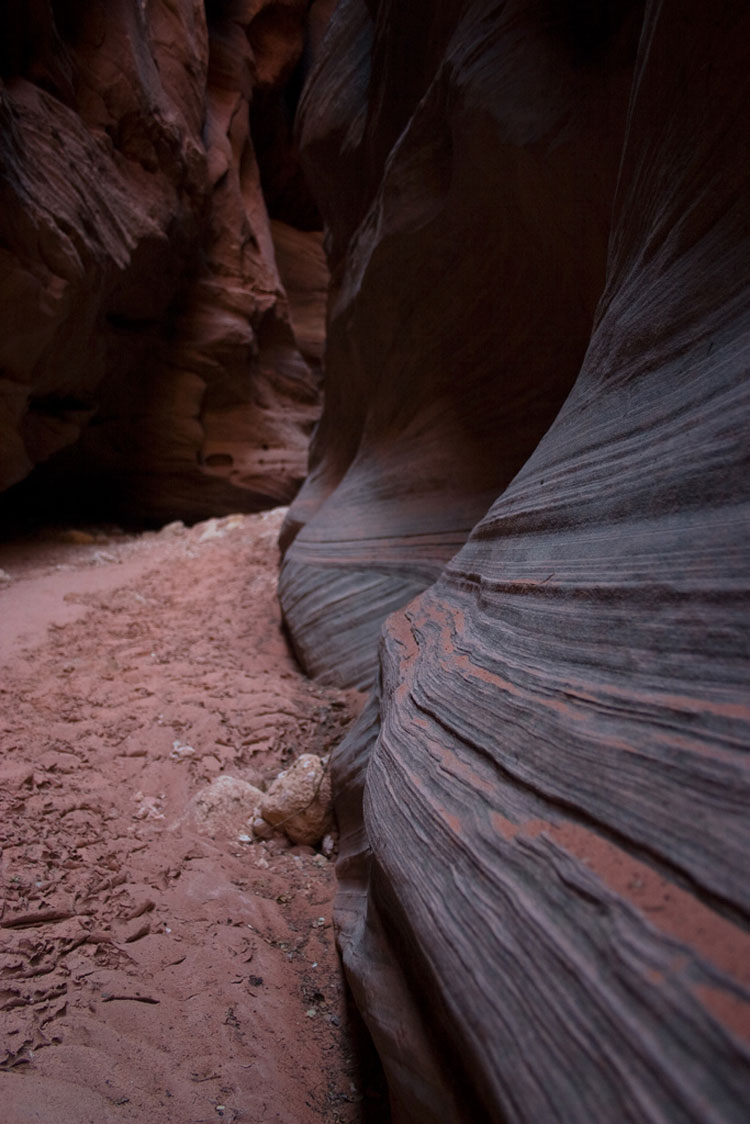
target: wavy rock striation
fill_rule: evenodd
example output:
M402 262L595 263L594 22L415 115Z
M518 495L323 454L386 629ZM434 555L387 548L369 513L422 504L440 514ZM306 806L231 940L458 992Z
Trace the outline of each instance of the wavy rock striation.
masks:
M647 4L481 3L401 6L342 0L303 99L303 132L311 178L328 226L333 279L325 413L314 445L311 475L287 520L281 597L295 646L311 671L337 682L380 684L333 764L342 836L338 917L341 948L354 993L386 1069L395 1120L417 1124L581 1122L741 1124L750 1102L750 905L747 875L750 816L750 487L747 474L750 215L746 49L750 17L744 3L653 0ZM374 656L384 615L430 586L389 618Z
M304 474L308 436L318 412L317 380L300 353L277 263L250 127L250 103L289 85L304 49L306 5L302 0L219 0L205 5L194 0L96 3L81 0L13 1L0 14L0 294L4 322L0 350L0 489L25 479L35 466L49 462L15 495L18 504L96 505L108 512L160 519L198 516L287 502ZM321 236L311 232L313 255Z
M378 632L385 615L434 580L488 506L524 463L558 411L581 365L604 275L608 228L634 48L632 28L626 19L587 68L578 67L561 32L528 19L520 43L514 4L503 18L487 18L486 4L441 5L442 16L410 6L408 15L386 4L374 19L362 0L340 2L301 103L303 159L327 225L331 274L324 413L314 442L311 471L289 515L281 589L285 612L301 660L314 674L359 687L372 681Z

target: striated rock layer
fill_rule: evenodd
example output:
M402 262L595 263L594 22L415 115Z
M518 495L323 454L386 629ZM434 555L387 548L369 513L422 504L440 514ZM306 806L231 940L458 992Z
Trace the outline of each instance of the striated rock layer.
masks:
M441 14L383 4L375 20L362 0L342 0L301 102L303 159L326 221L332 278L328 330L325 404L307 479L290 513L284 543L291 542L280 581L285 612L301 660L312 672L340 683L364 685L372 681L377 638L384 616L431 582L533 450L563 402L583 358L604 276L608 228L637 29L624 17L585 68L578 65L561 30L528 18L520 33L513 3L501 20L480 3L441 5Z
M395 1120L411 1124L647 1122L741 1124L750 1102L750 846L750 488L746 461L750 407L750 157L746 123L750 14L745 3L652 0L647 5L471 2L429 6L341 0L303 102L303 133L311 175L327 222L333 277L326 411L314 447L312 473L287 521L281 597L296 648L311 670L330 681L364 683L378 670L379 688L332 764L342 836L338 925L349 980L386 1069ZM376 663L376 641L385 613L433 581L439 579L386 622Z
M47 504L87 503L107 511L164 519L271 505L291 499L304 473L307 442L318 411L317 379L300 353L279 271L250 128L250 104L265 92L286 88L302 55L307 5L301 0L221 0L205 5L197 0L97 3L84 0L12 1L0 16L0 490L27 478L35 465L46 464L17 496L22 506L43 495ZM310 253L320 259L319 234L299 231L298 239L312 239Z

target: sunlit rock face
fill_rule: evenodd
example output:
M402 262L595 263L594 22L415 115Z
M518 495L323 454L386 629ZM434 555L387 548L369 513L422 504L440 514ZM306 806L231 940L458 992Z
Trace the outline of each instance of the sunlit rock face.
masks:
M39 468L20 495L20 503L46 502L151 518L190 517L289 501L303 477L308 439L318 411L318 381L298 347L279 270L250 127L252 100L282 95L300 66L306 34L304 1L216 0L205 5L194 0L94 3L84 0L13 1L0 13L0 284L3 327L0 349L0 488L9 488ZM313 204L298 187L297 211L321 263Z
M748 131L750 11L744 3L659 0L639 5L506 2L401 5L341 0L302 102L307 165L327 227L333 277L325 413L313 447L312 471L287 521L280 596L296 647L309 669L330 681L379 684L356 729L334 756L333 777L342 836L337 921L348 978L386 1069L395 1121L413 1124L745 1121L750 1095L750 963L748 878L750 807L750 486L747 473L750 214Z

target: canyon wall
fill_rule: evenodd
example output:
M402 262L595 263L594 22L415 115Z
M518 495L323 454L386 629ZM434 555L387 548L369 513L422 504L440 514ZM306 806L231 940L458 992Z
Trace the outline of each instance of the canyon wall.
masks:
M69 508L152 519L189 518L289 502L304 475L309 435L319 411L319 368L326 273L316 210L304 188L291 144L280 127L264 185L251 130L252 108L267 104L281 119L302 60L308 7L304 0L115 0L10 0L0 16L0 370L0 490L31 478L4 499L27 509L37 503L57 514ZM287 290L273 242L302 244L299 264ZM295 339L295 303L313 320ZM283 208L272 225L267 211L283 195Z
M386 614L434 580L490 504L525 462L558 411L581 365L604 276L610 210L620 154L638 22L626 14L592 30L578 53L568 43L576 29L567 23L550 27L512 3L502 18L488 17L485 4L441 4L440 15L418 6L381 5L374 20L363 0L345 0L337 6L323 53L300 102L303 159L326 223L331 270L325 406L313 449L311 471L288 519L281 589L285 612L302 662L315 674L360 687L372 681L379 629Z
M309 671L333 683L376 686L364 714L333 760L341 841L337 925L349 981L386 1070L395 1121L411 1124L744 1121L750 1101L750 906L747 875L750 798L750 486L748 478L750 255L748 8L743 2L684 0L583 4L554 0L457 0L439 5L340 0L300 105L303 159L326 224L332 280L324 414L313 444L310 476L288 514L279 594L295 648Z
M309 472L284 524L280 595L290 640L307 671L333 684L373 688L366 710L332 763L341 835L337 928L350 986L385 1067L396 1124L740 1123L750 1102L750 960L748 888L750 638L748 432L750 200L748 9L743 0L443 0L205 0L8 0L0 19L0 517L32 508L164 521L288 502L302 478L325 366L325 407L312 441Z

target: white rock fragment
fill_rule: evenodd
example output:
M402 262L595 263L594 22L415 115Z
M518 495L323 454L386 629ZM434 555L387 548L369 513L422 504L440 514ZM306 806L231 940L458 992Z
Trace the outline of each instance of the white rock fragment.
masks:
M231 514L220 519L216 518L209 519L205 524L201 524L195 529L202 529L199 538L199 542L205 541L213 539L223 538L227 533L237 529L244 525L244 517L240 514Z
M133 818L139 820L162 820L165 818L162 809L165 798L165 794L161 793L155 796L145 796L140 790L133 795L133 800L137 802L138 806L133 814Z
M262 817L258 808L256 808L249 822L255 837L259 839L270 839L274 834L274 828Z
M244 525L245 517L240 513L235 513L227 516L219 523L228 531L239 529Z
M10 583L13 579L11 575L6 571L0 568L0 586Z
M302 754L290 767L279 774L261 800L260 812L264 820L283 832L295 843L315 845L327 834L332 826L332 803L330 779L327 766L329 760L312 754Z
M213 518L208 520L199 537L199 541L203 542L212 539L222 538L224 536L224 532L219 528L217 519Z
M169 755L170 759L180 761L195 755L195 748L189 745L181 743L179 739L178 739L173 742L173 748Z
M184 522L180 520L176 520L165 525L160 529L160 534L164 536L177 536L182 534L186 529Z

